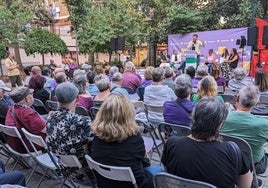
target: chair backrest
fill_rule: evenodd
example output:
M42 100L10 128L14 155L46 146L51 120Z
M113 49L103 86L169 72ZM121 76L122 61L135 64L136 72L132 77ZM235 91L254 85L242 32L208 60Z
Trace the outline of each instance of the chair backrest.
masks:
M83 116L89 116L89 113L87 109L81 106L76 106L75 113Z
M224 92L224 86L217 86L217 90L218 94L223 94Z
M191 132L191 131L190 127L181 125L173 124L165 122L163 122L158 125L159 136L160 134L162 138L162 133L165 133L166 136L186 136L190 134Z
M254 164L252 150L250 145L244 139L237 137L221 133L220 134L217 140L224 142L226 142L231 141L236 143L240 149L243 154L245 154L251 162L253 169L253 178L252 187L258 187L257 177L255 169L255 165Z
M40 99L34 98L34 102L33 102L32 106L37 112L39 109L46 112L47 114L49 111L49 109L47 107Z
M58 159L59 159L59 163L60 163L65 167L76 167L80 169L82 168L82 164L81 164L76 156L72 155L57 155Z
M99 110L99 108L97 107L91 107L90 110L91 119L94 120Z
M159 173L154 176L154 187L157 188L215 188L217 187L211 184L199 181L192 180L184 178L170 174L166 173Z
M140 108L144 109L144 106L143 101L131 100L131 102L134 106L136 108Z
M155 114L161 116L159 115L163 116L163 105L153 105L144 103L145 112L148 120L149 120L148 118L148 114Z
M2 132L7 135L11 137L14 137L19 139L24 147L28 153L30 153L28 148L22 137L22 136L16 127L12 126L8 126L0 124L0 132Z
M225 87L224 95L225 94L236 95L238 92L238 90L233 90L227 87Z
M224 102L228 102L233 105L235 105L236 101L236 99L235 95L227 94L219 94L219 96L223 96L222 97L224 101Z
M42 147L46 150L48 150L48 147L46 143L41 136L37 135L35 135L29 132L24 128L21 129L25 136L27 138L35 152L38 154L39 153L35 146L33 145L35 144Z
M94 170L100 175L108 179L120 181L123 181L132 182L135 188L137 188L136 180L132 171L130 167L121 167L106 165L104 165L93 160L89 155L85 155L86 160L90 168L90 169Z
M54 111L58 110L59 105L57 101L48 100L47 99L46 104L49 109L50 110Z
M261 95L259 101L259 103L264 104L268 104L268 96Z

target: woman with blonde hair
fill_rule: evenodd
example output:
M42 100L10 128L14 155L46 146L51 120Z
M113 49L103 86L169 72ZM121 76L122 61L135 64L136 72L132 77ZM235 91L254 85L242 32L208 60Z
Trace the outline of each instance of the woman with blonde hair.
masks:
M203 78L202 79L198 84L197 94L194 94L192 98L192 100L194 103L198 103L201 98L205 96L211 96L216 97L223 102L224 102L222 96L217 96L217 84L213 76L207 76Z
M148 171L144 169L143 162L146 153L143 139L140 134L138 127L135 121L135 110L132 104L125 96L119 95L110 95L101 106L92 127L93 131L95 135L92 144L92 158L96 161L106 165L120 166L125 167L131 167L139 188L147 188L153 187L152 180L152 175ZM128 187L131 185L126 182L120 182L107 179L96 174L98 187L103 188L107 187L111 188L116 187Z

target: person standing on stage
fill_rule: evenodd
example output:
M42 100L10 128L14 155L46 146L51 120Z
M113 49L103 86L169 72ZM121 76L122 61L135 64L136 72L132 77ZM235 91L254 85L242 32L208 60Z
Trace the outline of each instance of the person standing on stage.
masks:
M8 72L7 74L10 80L12 88L13 90L16 86L22 86L22 81L20 75L19 65L17 63L14 58L14 52L10 51L9 50L8 55L9 55L5 62L6 67Z
M204 40L198 40L198 36L199 35L195 34L194 33L193 38L188 44L187 48L188 50L192 50L196 52L197 56L197 68L199 65L200 61L201 47L205 47L205 45Z

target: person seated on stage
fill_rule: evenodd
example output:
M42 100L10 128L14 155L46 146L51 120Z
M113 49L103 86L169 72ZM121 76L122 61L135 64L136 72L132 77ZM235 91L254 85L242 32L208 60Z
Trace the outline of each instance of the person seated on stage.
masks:
M185 66L185 63L182 58L182 54L176 50L173 50L173 53L170 60L171 64L171 67L173 67L177 70L184 70Z
M164 79L164 70L165 69L157 67L159 68L154 68L152 72L152 80L153 80L152 84L146 87L144 93L144 103L152 105L163 105L165 101L175 101L177 97L176 96L173 90L171 89L166 85L164 85L162 84ZM156 114L150 114L149 112L149 119L152 121L157 122L161 122L163 119L163 117Z
M201 98L205 96L211 96L216 97L224 103L222 96L218 95L217 88L217 84L215 80L212 76L206 76L199 82L197 92L198 93L194 94L193 93L192 100L194 103L198 103ZM200 64L199 66L201 66Z
M205 63L208 67L209 72L211 72L211 69L214 63L215 65L216 61L216 56L214 52L213 53L213 49L209 49L208 54L206 56L206 62Z
M78 88L79 91L77 103L77 106L81 106L88 110L93 106L93 99L90 94L86 92L87 82L87 76L85 70L77 69L76 69L73 74L73 81L74 85Z
M130 167L133 173L139 188L153 188L153 177L150 170L153 167L149 167L147 162L145 167L144 160L146 156L146 152L143 138L142 138L135 120L135 109L131 102L123 95L110 95L104 102L100 108L94 121L92 127L94 134L94 138L92 144L92 152L91 157L96 161L105 165ZM98 187L107 187L111 188L126 187L131 187L130 182L122 182L110 180L103 177L96 173ZM164 171L160 167L159 170Z
M228 89L229 88L233 90L237 90L237 91L241 89L244 86L246 86L250 84L250 82L246 80L247 71L243 68L241 67L234 69L234 79L233 77L230 81L229 79L228 85Z
M159 67L163 68L166 67L170 67L170 59L167 54L167 50L163 50L165 51L161 51L160 54L160 59L161 63Z
M22 172L16 171L5 172L5 168L4 164L0 159L0 187L17 187L21 186L25 187L26 185L25 176ZM17 185L15 186L9 186L11 185ZM5 185L7 186L4 186Z
M176 78L175 83L175 89L174 91L177 97L176 101L166 101L164 104L163 110L163 114L165 122L180 125L190 126L190 117L193 109L195 105L191 100L190 102L190 97L192 90L192 81L189 75L185 74L182 74Z
M222 133L229 134L238 137L242 138L248 142L252 149L253 157L257 174L264 173L267 167L267 155L265 152L263 145L267 142L268 138L268 119L260 118L250 113L251 109L257 104L259 100L260 94L257 88L253 85L248 85L250 86L245 86L241 89L239 91L236 102L236 111L231 111L228 116L221 130Z
M250 167L250 161L243 154L238 147L239 146L233 147L230 143L217 141L219 131L225 120L228 113L228 111L224 103L223 103L214 97L203 97L195 107L192 113L191 131L191 135L183 137L172 136L168 138L167 142L165 143L161 161L165 167L165 171L174 175L193 180L206 182L212 184L217 187L234 187L237 185L244 188L250 188L253 179Z
M135 71L135 66L131 61L127 61L129 62L126 62L125 67L125 72L123 74L123 82L122 86L125 87L131 88L133 91L133 93L128 93L131 94L135 93L136 89L141 85L141 77L136 74Z
M37 135L42 136L44 140L46 136L46 124L45 126L46 121L34 110L31 107L34 101L33 94L34 90L28 88L24 86L20 86L10 92L10 96L12 100L13 100L15 104L9 107L6 118L5 123L6 126L12 126L17 128L19 132L23 135L21 128L24 128L31 133ZM26 150L21 142L18 138L7 136L7 142L14 150L19 152L22 153L26 153ZM23 137L23 139L30 151L32 151L32 148L26 137ZM44 149L40 147L36 147L41 150L42 149Z
M195 88L197 88L199 81L204 77L208 75L208 67L205 65L199 65L196 71L196 75L195 78L192 79L192 83L193 83L192 87Z
M91 119L88 117L79 115L75 113L76 104L78 97L79 90L77 88L74 84L67 82L57 85L55 93L59 103L59 107L58 111L53 112L48 116L46 125L47 127L47 136L46 141L49 148L51 148L52 152L57 154L68 155L73 155L77 156L83 167L89 176L91 178L91 172L84 157L84 155L89 153L89 145L93 138L91 127Z
M95 96L93 98L93 106L96 107L100 107L103 102L110 94L111 84L109 79L107 75L103 74L100 74L96 75L94 80L96 85L100 92Z
M166 85L173 90L174 90L174 82L173 78L175 75L173 69L169 67L166 67L164 70L165 73L164 74L165 79L163 81L163 85Z

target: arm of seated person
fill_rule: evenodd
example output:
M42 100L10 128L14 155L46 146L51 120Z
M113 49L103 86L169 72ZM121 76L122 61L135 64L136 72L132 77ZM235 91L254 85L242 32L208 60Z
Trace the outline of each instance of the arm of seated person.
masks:
M245 174L241 175L239 175L238 182L238 186L241 187L246 188L250 188L252 183L253 177L253 176L250 170Z

